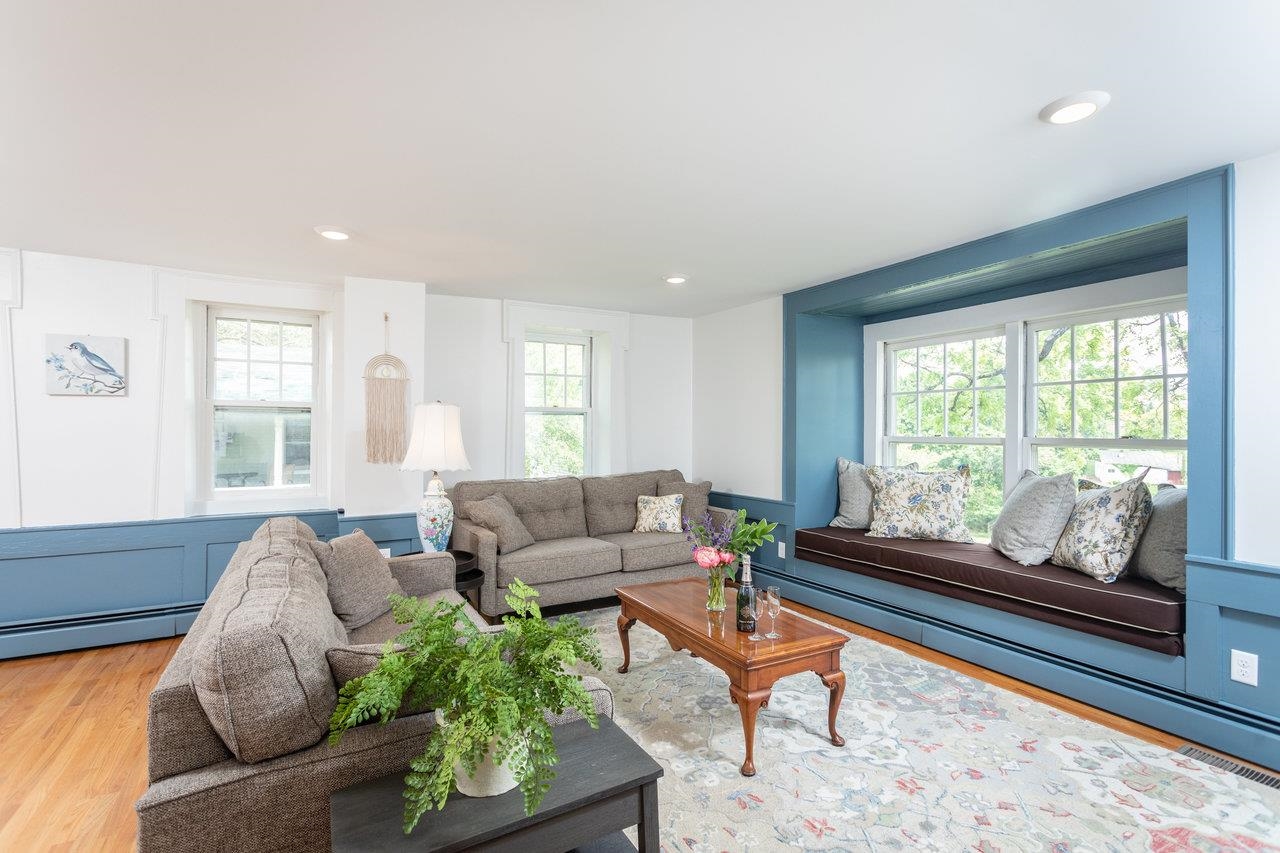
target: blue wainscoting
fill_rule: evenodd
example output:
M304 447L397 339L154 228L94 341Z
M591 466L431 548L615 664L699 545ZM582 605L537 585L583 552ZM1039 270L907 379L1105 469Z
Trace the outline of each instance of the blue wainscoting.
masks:
M711 491L708 502L715 507L733 510L746 509L748 520L754 521L762 519L777 523L774 533L776 542L765 544L752 555L753 566L785 573L787 560L779 556L777 544L782 543L789 558L794 537L794 506L789 502L739 495L725 492Z
M238 544L248 539L270 514L252 514L59 527L0 530L0 659L185 634L227 565ZM325 539L360 528L394 556L419 550L413 513L348 517L333 509L294 513Z

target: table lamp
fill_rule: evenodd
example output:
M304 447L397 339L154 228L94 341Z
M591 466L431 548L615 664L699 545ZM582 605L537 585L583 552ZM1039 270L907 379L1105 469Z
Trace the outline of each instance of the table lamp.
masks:
M408 449L400 470L432 471L432 475L417 512L417 526L424 551L440 552L447 549L454 518L454 510L439 476L439 470L471 470L464 448L460 423L460 408L456 405L437 402L415 405Z

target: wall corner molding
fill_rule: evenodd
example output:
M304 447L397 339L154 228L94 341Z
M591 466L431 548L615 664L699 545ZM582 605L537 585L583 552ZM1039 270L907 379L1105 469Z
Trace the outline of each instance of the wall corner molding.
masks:
M7 495L0 499L0 527L20 527L22 523L22 503L16 386L17 378L16 355L13 342L13 312L23 308L22 252L15 248L0 248L0 403L6 413L4 422L0 427L0 456L9 461L6 467L12 466L12 477L2 479L10 480Z

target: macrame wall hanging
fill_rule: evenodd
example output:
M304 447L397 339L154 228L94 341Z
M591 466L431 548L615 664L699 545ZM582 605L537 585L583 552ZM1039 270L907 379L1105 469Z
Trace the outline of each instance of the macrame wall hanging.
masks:
M365 427L366 459L372 463L401 464L406 452L406 401L408 378L406 365L399 359L389 353L389 314L384 313L384 353L373 358L367 363L364 370L366 410Z

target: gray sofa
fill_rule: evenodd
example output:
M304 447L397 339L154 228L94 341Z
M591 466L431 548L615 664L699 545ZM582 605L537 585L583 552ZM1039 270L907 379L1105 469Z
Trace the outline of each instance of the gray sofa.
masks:
M685 479L679 470L671 469L598 477L519 480L461 481L450 489L456 515L451 547L475 553L485 577L480 596L480 611L491 617L511 611L505 601L506 588L515 577L538 589L540 606L580 602L610 596L616 587L704 574L692 559L692 548L682 533L635 533L638 496L658 494L660 485L679 483ZM495 533L469 519L467 504L497 493L506 498L535 541L532 545L499 555ZM712 507L711 511L722 524L732 516L728 511Z
M371 723L348 732L336 748L325 739L340 683L374 665L382 643L400 633L389 611L347 634L328 602L326 577L307 542L317 537L296 518L271 518L236 553L150 696L148 723L148 788L137 803L139 851L320 851L329 849L329 794L363 780L406 770L409 759L420 752L433 723L433 714L408 715L383 726ZM388 565L406 594L457 603L464 601L454 590L454 560L445 552L393 558ZM612 693L596 678L585 680L599 714L612 717ZM468 606L465 614L479 627L488 624Z

